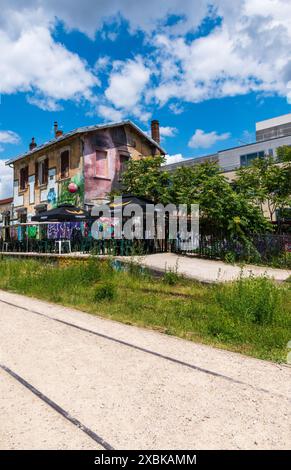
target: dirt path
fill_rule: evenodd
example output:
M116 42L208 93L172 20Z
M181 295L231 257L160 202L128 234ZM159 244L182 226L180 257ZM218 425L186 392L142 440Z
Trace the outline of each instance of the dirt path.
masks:
M269 449L290 448L291 441L290 418L290 398L291 368L281 366L129 326L32 299L0 291L0 367L0 411L0 449L51 448L103 448L107 445L116 449L234 449L265 448Z

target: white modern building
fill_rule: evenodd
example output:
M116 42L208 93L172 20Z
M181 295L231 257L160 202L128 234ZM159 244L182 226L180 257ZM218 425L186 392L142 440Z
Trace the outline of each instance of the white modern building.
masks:
M256 142L235 147L219 151L213 154L197 158L191 158L184 161L172 164L166 165L162 168L172 171L181 166L192 166L207 161L216 161L223 172L231 172L242 166L246 166L250 164L252 160L261 157L262 159L265 155L276 156L276 149L284 145L291 146L291 114L284 115L256 123Z

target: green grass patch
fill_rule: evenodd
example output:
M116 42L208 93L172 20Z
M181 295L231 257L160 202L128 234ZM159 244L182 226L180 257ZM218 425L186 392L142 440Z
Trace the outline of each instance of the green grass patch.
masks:
M85 261L68 260L56 262L2 258L0 262L0 288L72 307L119 321L128 324L132 324L154 329L165 333L235 351L256 357L281 362L286 362L288 342L291 338L291 283L278 285L264 277L258 278L240 279L234 283L207 285L179 277L176 272L168 272L161 278L151 276L149 272L131 262L126 270L110 261L102 261L92 258Z

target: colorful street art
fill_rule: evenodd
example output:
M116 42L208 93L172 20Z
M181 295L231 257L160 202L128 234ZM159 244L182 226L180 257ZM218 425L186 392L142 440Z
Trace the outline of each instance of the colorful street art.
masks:
M78 207L82 207L84 203L84 177L80 174L78 174L73 177L63 182L59 183L59 196L57 199L54 207L63 204L70 204L74 205ZM71 187L74 187L74 192L71 191Z

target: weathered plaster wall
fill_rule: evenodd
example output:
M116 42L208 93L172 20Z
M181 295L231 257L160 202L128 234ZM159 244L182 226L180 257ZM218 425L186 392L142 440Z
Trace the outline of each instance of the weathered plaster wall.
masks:
M14 168L14 208L27 208L28 219L35 214L35 206L42 204L47 204L48 209L55 207L58 204L60 196L65 203L65 199L72 203L76 200L83 205L84 193L84 185L82 179L82 166L80 146L80 138L77 136L72 139L58 144L51 148L45 149L15 163ZM49 170L48 181L47 185L35 186L35 167L36 161L45 155L49 160ZM70 163L69 178L61 181L61 169L60 156L62 151L67 149L70 151ZM29 181L27 189L22 192L19 187L20 170L23 165L29 165ZM73 195L67 191L67 186L72 181L79 185L79 191Z
M85 202L89 203L100 202L108 200L108 193L115 189L119 189L121 185L121 157L127 157L130 159L139 159L145 156L150 156L158 154L143 136L142 136L129 126L121 126L123 127L112 128L101 130L91 133L84 137L84 165L85 187Z

